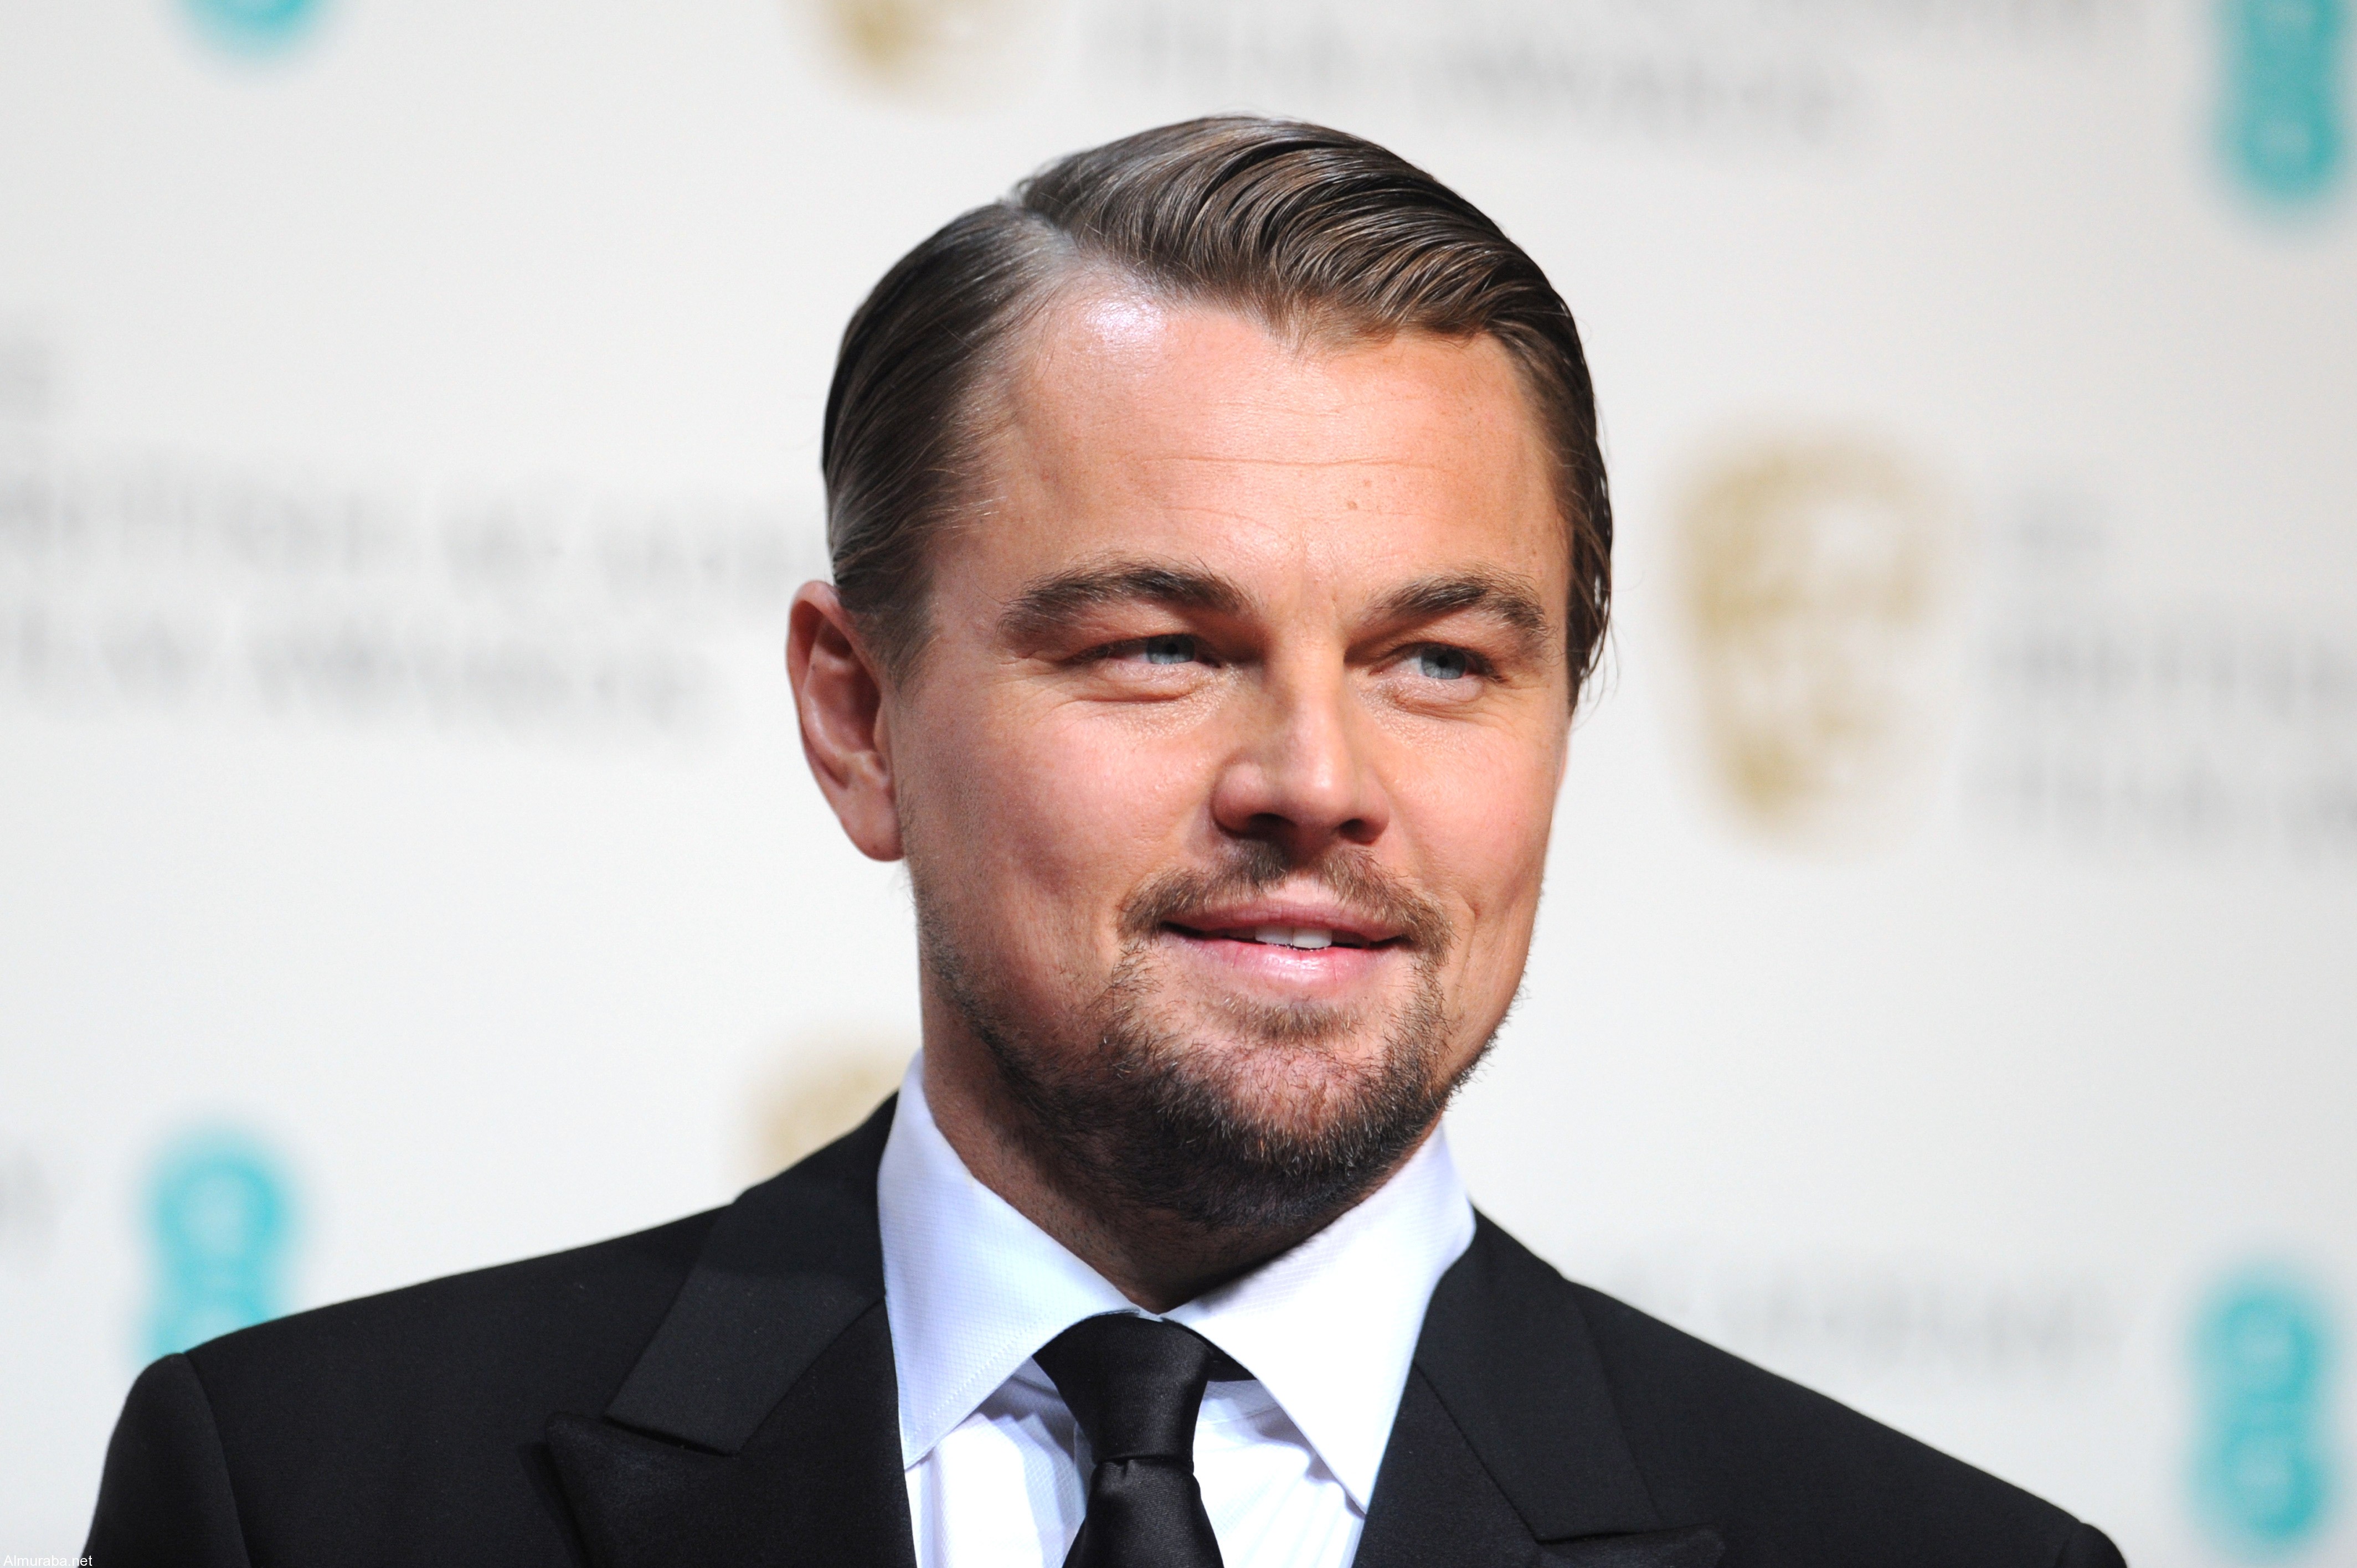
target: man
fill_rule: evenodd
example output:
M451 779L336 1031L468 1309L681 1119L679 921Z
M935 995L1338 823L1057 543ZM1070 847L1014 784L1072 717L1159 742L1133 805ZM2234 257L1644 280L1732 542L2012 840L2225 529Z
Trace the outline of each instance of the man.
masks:
M1066 160L931 238L888 273L848 328L828 409L824 454L835 580L798 596L787 655L809 762L846 832L869 856L908 860L920 933L924 1047L899 1095L861 1130L719 1211L614 1242L304 1315L165 1359L135 1387L110 1454L90 1549L96 1563L1058 1564L1135 1568L1546 1563L1646 1568L2117 1564L2105 1539L2047 1505L1561 1278L1470 1209L1439 1133L1439 1115L1502 1021L1523 972L1571 715L1605 626L1611 521L1589 382L1571 317L1536 266L1465 200L1376 146L1306 124L1218 118L1156 130Z

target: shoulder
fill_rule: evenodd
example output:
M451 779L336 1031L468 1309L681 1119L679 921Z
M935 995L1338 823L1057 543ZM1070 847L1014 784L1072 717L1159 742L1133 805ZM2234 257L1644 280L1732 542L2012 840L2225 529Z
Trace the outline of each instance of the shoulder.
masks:
M123 1564L469 1561L556 1564L575 1560L542 1437L552 1414L600 1412L620 1385L688 1276L718 1210L602 1243L320 1308L225 1336L152 1365L131 1391L110 1447L91 1538L93 1554Z
M423 1562L577 1563L583 1556L547 1437L554 1416L600 1417L662 1334L680 1339L679 1308L687 1304L686 1337L744 1330L757 1348L774 1340L768 1307L840 1304L825 1288L828 1271L881 1291L874 1198L877 1164L894 1109L888 1101L863 1128L718 1208L634 1235L311 1311L226 1336L153 1365L133 1389L111 1444L91 1536L122 1568L215 1562L366 1564ZM198 1532L222 1543L221 1552L198 1555L168 1545ZM742 1291L748 1279L778 1288Z
M1722 1501L1736 1511L1806 1521L1820 1537L1901 1521L1934 1522L1943 1534L1966 1530L1999 1540L2059 1546L2073 1521L2054 1506L1826 1397L1695 1338L1598 1291L1568 1283L1570 1298L1595 1340L1632 1447L1648 1475Z
M1745 1563L1808 1564L1810 1568L1907 1563L1916 1567L2116 1563L2110 1543L2058 1507L1828 1398L1705 1342L1601 1292L1571 1283L1495 1228L1485 1226L1484 1241L1500 1251L1492 1275L1543 1309L1560 1333L1588 1342L1632 1457L1657 1508L1668 1517L1718 1525Z
M313 1422L366 1423L371 1412L401 1406L418 1415L448 1402L486 1413L504 1404L524 1411L600 1404L618 1386L678 1291L719 1210L585 1247L436 1280L292 1316L214 1339L188 1352L188 1359L225 1430L248 1419L283 1425L308 1412Z

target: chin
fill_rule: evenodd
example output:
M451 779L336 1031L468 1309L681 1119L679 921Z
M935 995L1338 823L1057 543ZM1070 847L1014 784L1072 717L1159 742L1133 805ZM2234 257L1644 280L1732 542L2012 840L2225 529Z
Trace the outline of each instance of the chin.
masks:
M1194 1009L1178 1010L1178 1015L1147 1022L1165 1071L1224 1101L1237 1123L1309 1136L1352 1117L1379 1081L1412 1064L1393 1062L1401 1042L1359 1010L1292 1006L1280 1009L1254 1008L1250 1019L1238 1019L1232 1009L1193 1017Z
M1450 1069L1452 1031L1437 983L1429 972L1403 1005L1383 1009L1297 1003L1272 1006L1177 1004L1115 988L1085 1061L1018 1062L1003 1056L1067 1165L1130 1207L1155 1209L1207 1230L1298 1235L1321 1226L1372 1189L1424 1139L1464 1074Z
M1158 962L1152 942L1140 943L1092 1002L1044 1007L1008 1004L1018 993L996 965L970 963L920 897L927 961L941 993L987 1051L1044 1166L1082 1204L1112 1212L1155 1213L1205 1230L1294 1239L1315 1230L1372 1190L1423 1141L1480 1054L1461 1051L1462 1030L1443 990L1436 940L1382 996L1273 998L1219 985Z

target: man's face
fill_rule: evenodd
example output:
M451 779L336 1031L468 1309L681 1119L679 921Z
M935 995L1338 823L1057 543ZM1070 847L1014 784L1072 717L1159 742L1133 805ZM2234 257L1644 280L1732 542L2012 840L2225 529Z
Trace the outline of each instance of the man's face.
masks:
M1505 1015L1525 962L1568 731L1567 555L1544 446L1507 353L1494 342L1406 336L1378 345L1298 349L1242 316L1103 291L1054 309L1007 375L974 521L937 542L929 641L915 676L883 697L895 804L921 917L929 1003L982 1038L1058 1142L1119 1139L1119 1167L1205 1224L1270 1219L1268 1195L1174 1194L1206 1155L1243 1163L1309 1203L1320 1169L1345 1201L1418 1140ZM1164 1169L1139 1144L1171 1144Z

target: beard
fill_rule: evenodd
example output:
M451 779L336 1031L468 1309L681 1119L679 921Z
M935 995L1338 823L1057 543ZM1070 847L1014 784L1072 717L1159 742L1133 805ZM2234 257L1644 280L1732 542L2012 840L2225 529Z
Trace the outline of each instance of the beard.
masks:
M1489 1048L1449 1069L1453 1021L1439 974L1455 936L1442 910L1357 850L1338 851L1310 869L1344 905L1399 930L1415 969L1411 995L1378 1023L1365 1007L1226 1000L1211 1009L1219 1028L1196 1035L1170 1021L1175 999L1155 971L1162 927L1189 911L1262 892L1300 871L1275 844L1246 841L1211 872L1175 869L1150 878L1123 907L1124 951L1102 993L1074 1019L1027 1019L1008 1004L998 978L973 961L920 879L914 879L924 964L944 997L985 1047L1024 1124L1017 1132L1093 1206L1155 1212L1211 1232L1307 1235L1358 1202L1425 1136ZM1346 1049L1371 1025L1382 1028L1381 1045L1371 1060Z

